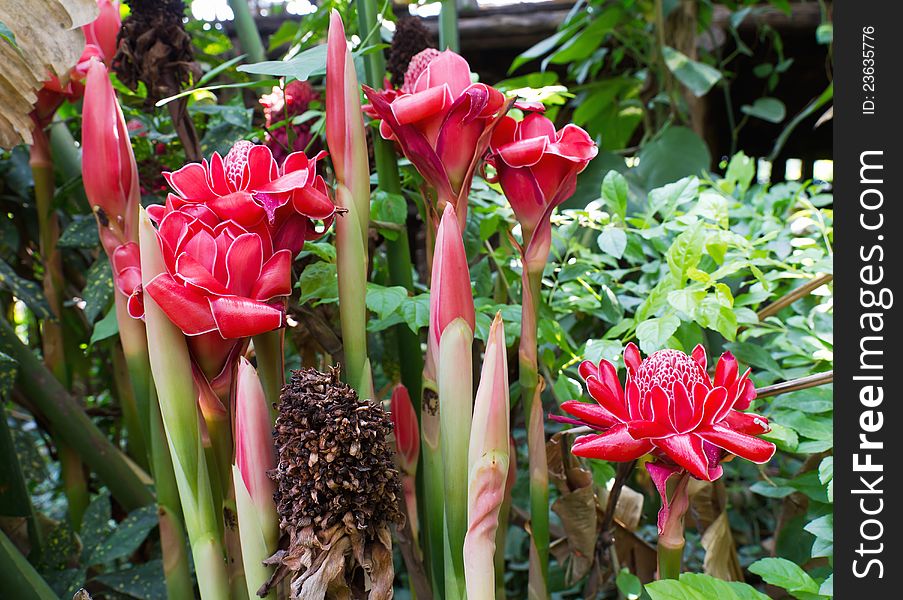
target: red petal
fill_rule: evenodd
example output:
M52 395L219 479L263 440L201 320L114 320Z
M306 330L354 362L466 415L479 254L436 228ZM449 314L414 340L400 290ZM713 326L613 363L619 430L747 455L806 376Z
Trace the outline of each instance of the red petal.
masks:
M267 301L279 296L287 296L291 294L291 266L292 254L287 250L281 250L272 255L261 269L261 273L250 296L259 301Z
M247 164L242 179L245 180L245 175L247 175L247 185L242 188L254 191L267 184L278 176L278 166L272 155L270 148L264 145L257 144L251 147L248 153L247 160Z
M655 385L651 392L651 410L652 412L650 420L670 429L673 433L677 433L671 418L671 406L672 402L667 393L661 386Z
M689 394L685 386L681 381L675 382L672 390L673 394L673 401L671 407L671 420L674 424L678 432L685 433L695 428L698 424L695 419L696 415L693 403Z
M710 481L708 460L703 449L703 441L695 435L676 435L669 437L655 440L655 445L663 450L671 460L688 470L693 476L701 480Z
M625 399L631 419L640 419L644 417L640 404L640 396L638 386L631 379L629 375L627 381L625 388Z
M470 68L465 59L451 50L445 50L432 60L418 78L414 88L417 93L430 88L448 86L452 98L457 98L471 85Z
M309 186L296 190L292 196L292 204L296 212L315 220L324 220L332 216L335 212L335 206L326 193L313 186Z
M625 348L624 353L624 361L626 366L630 369L634 370L638 369L642 361L640 353L636 345L632 342L629 342Z
M731 403L728 398L727 390L722 387L716 387L708 391L703 403L704 407L702 421L702 425L710 425L718 421L719 418L723 418L723 412L730 409Z
M195 288L203 295L209 294L222 295L230 295L229 290L221 282L217 280L209 270L202 265L190 255L186 254L181 254L176 261L175 273L186 283Z
M251 292L260 276L263 262L263 249L260 237L254 234L248 233L239 236L233 241L226 255L226 267L228 276L227 287L234 294L247 297L251 295Z
M693 350L691 356L702 369L705 370L707 366L707 357L705 349L700 343Z
M720 424L740 433L751 435L756 435L769 432L770 429L767 418L754 413L746 413L735 410L731 410Z
M653 444L646 440L635 440L628 433L625 425L616 425L604 433L584 436L577 438L572 447L572 455L618 462L625 462L637 459L653 450Z
M654 421L638 420L634 420L626 423L628 431L633 438L638 439L644 439L651 438L655 439L673 436L675 432L669 425Z
M620 399L614 394L612 394L609 388L601 383L597 377L590 377L586 382L590 396L594 399L608 412L617 417L619 421L624 422L628 421L631 417L627 408L624 404L622 399Z
M237 297L219 297L209 299L210 310L218 328L224 338L238 338L249 337L277 329L283 325L283 311L273 306L247 298Z
M585 380L589 377L593 375L598 377L599 371L597 365L587 360L583 360L577 369L581 377Z
M572 400L561 403L561 409L587 423L605 429L623 422L603 407L597 404Z
M179 284L172 276L166 273L162 273L147 283L144 289L166 314L173 323L177 326L187 335L192 336L215 331L217 327L205 296L191 289Z
M714 379L714 386L722 386L726 388L730 387L736 380L738 372L738 364L732 353L728 351L722 354L717 364Z
M250 227L260 222L265 216L264 210L255 202L249 193L240 191L216 198L205 203L221 220L231 220L245 227Z
M712 429L701 430L697 432L700 438L731 453L758 464L768 462L777 450L775 444L716 424Z
M391 103L391 109L399 124L404 125L416 123L441 112L449 103L450 95L447 87L439 86L412 94L399 97Z
M216 195L208 184L207 173L203 165L199 163L189 163L176 171L169 173L164 172L163 175L167 182L177 193L186 198L204 201L214 199Z

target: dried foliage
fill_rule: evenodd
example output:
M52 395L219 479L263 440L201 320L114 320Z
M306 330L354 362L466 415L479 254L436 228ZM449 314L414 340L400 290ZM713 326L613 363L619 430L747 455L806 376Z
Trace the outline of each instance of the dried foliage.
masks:
M414 17L399 18L396 24L396 31L393 37L391 47L388 53L387 70L391 77L392 82L397 88L402 85L411 60L425 49L434 47L429 33L420 18Z

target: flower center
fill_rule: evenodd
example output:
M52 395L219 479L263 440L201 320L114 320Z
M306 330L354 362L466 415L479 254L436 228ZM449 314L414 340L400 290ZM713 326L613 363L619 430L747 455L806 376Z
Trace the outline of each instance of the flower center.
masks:
M240 189L244 169L248 162L248 156L250 151L254 144L246 140L242 140L235 143L227 154L224 160L224 166L226 178L236 190Z
M414 56L411 60L405 75L403 84L401 90L404 93L413 93L417 79L426 69L433 59L439 56L440 52L433 48L426 48Z
M640 397L644 397L657 385L662 387L672 397L674 384L679 381L684 384L689 392L696 383L707 384L707 376L693 359L684 353L673 349L664 349L655 352L646 358L641 364L634 375L634 379L640 392Z

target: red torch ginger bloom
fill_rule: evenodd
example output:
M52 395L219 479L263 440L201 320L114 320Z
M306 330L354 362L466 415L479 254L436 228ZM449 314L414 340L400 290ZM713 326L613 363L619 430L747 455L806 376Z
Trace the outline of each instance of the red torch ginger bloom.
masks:
M495 168L498 180L522 228L527 259L545 263L551 238L550 219L552 211L575 192L577 176L597 154L598 148L588 134L578 126L570 124L556 131L554 124L541 114L531 113L519 122L508 116L502 119L492 136L490 162Z
M293 257L301 248L304 241L320 237L333 220L336 208L329 196L325 182L316 172L316 162L326 155L322 152L310 159L302 152L291 153L279 167L269 148L246 141L236 142L224 159L216 151L209 160L189 164L174 172L163 174L176 193L168 196L166 207L149 207L149 214L158 221L172 210L182 210L190 214L212 212L219 219L232 222L249 231L260 232L268 230L275 249L288 249ZM323 221L324 227L318 232L314 221Z
M283 249L274 251L273 242L263 229L263 235L249 231L234 221L220 221L210 209L202 208L192 212L177 210L167 213L158 224L157 236L160 243L166 270L147 283L145 290L171 319L188 337L217 332L223 339L242 338L267 332L282 326L284 310L281 298L291 294L290 251Z
M275 160L280 161L285 159L291 151L305 151L313 138L309 123L293 124L284 122L302 114L310 107L311 102L319 99L319 95L308 82L295 80L285 85L284 89L278 86L273 86L271 93L262 95L259 102L263 107L266 125L268 129L266 140ZM288 131L290 127L293 134L290 141Z
M571 452L578 456L623 462L651 453L666 465L675 464L700 480L713 481L722 475L721 460L725 451L756 463L765 463L774 455L776 445L755 436L769 431L767 419L756 414L743 412L756 394L748 370L740 377L736 359L727 351L719 359L714 378L707 375L705 349L697 345L691 356L673 349L658 350L642 361L637 347L631 343L626 347L624 355L628 373L626 385L622 388L614 366L604 359L597 366L588 361L582 363L579 370L596 404L569 401L562 404L562 409L601 433L582 436L575 441Z
M435 54L426 50L411 61L402 90L377 91L364 85L364 91L371 103L365 110L371 116L381 119L380 132L384 138L397 141L407 157L436 192L439 212L443 210L446 202L452 202L462 226L466 215L466 201L476 167L488 148L489 136L508 106L503 93L485 84L471 82L469 65L463 57L449 50Z

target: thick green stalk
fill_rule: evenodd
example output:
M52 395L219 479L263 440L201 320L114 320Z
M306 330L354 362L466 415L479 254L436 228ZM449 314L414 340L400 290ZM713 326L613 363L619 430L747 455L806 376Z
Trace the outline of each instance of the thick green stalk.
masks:
M146 446L143 420L139 415L136 396L129 380L129 372L127 364L121 345L117 343L112 346L111 353L113 368L113 378L116 386L117 396L123 417L123 423L128 434L126 447L127 453L138 465L147 470L149 466L148 460L149 452Z
M680 574L685 543L685 516L689 506L689 499L688 486L690 475L684 471L669 494L668 505L668 516L660 534L657 544L658 579L678 579Z
M0 320L0 349L18 362L17 384L25 395L40 411L64 442L77 450L84 461L110 489L114 497L128 510L151 504L153 500L152 494L142 482L137 472L130 466L125 457L94 424L77 403L32 352L16 335L12 326L4 318Z
M229 583L220 536L222 516L213 496L200 433L196 390L192 374L191 360L184 335L168 318L150 296L146 295L144 301L150 363L165 431L169 446L202 599L217 600L229 597ZM142 274L146 281L164 270L162 257L153 226L142 208L139 219L139 230Z
M439 345L439 358L437 362L440 415L440 442L442 453L445 487L445 600L457 600L466 598L463 548L468 525L468 455L473 403L472 358L473 333L469 325L462 317L449 323L442 332Z
M542 272L539 268L530 268L525 262L522 280L522 317L519 356L520 382L526 421L529 461L530 501L530 525L531 537L529 567L528 597L532 600L545 600L548 596L549 526L549 507L548 474L543 417L537 355L537 324Z
M275 407L279 400L282 388L285 382L284 347L285 328L281 328L262 334L253 337L253 344L256 357L256 368L264 391L264 395L270 410L270 414L274 421L277 413Z
M234 16L234 23L239 40L243 53L247 54L249 62L262 62L267 59L265 50L254 18L251 13L247 0L229 0L229 5L233 12Z
M418 502L423 508L421 521L424 533L424 547L432 585L434 599L441 600L444 596L444 506L445 502L444 477L441 448L440 417L438 395L435 379L428 366L423 375L421 434L421 459L418 465L422 474L418 479L422 481L423 502ZM428 359L426 364L433 362Z
M43 578L17 549L4 532L0 529L0 597L22 600L57 600L58 597Z
M441 0L441 10L439 16L439 38L440 50L450 49L456 52L460 51L459 35L458 28L458 17L457 0Z

